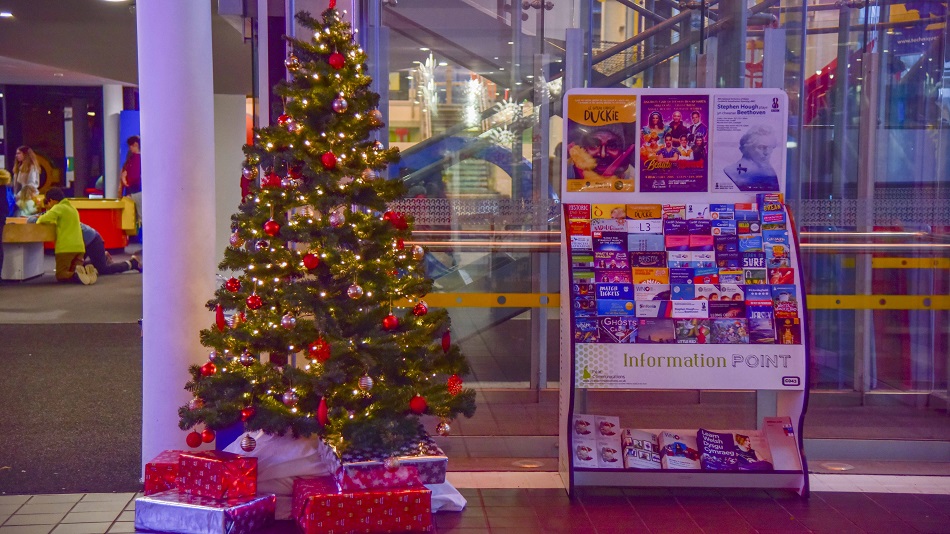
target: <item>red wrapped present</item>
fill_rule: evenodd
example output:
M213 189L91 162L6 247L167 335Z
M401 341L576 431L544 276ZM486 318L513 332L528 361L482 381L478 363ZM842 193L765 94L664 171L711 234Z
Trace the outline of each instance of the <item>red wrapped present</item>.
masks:
M177 488L177 481L179 461L180 454L185 451L175 450L166 450L161 453L155 458L146 464L144 482L144 495L150 495Z
M354 491L343 490L332 476L312 478L302 478L294 481L292 512L293 518L304 534L335 534L356 532L373 533L402 532L406 531L427 532L432 530L431 505L431 492L420 483L412 481L405 487Z
M257 458L243 456L222 451L207 450L209 451L182 452L179 461L178 488L182 494L204 496L218 499L252 497L257 494Z
M342 465L346 474L353 478L358 478L361 471L368 470L370 476L378 469L384 466L388 458L395 457L399 466L411 466L416 468L420 480L425 484L440 484L445 482L448 458L442 450L420 426L419 435L393 450L371 449L373 448L347 450L341 455Z
M276 498L274 494L228 499L215 499L202 496L181 494L176 489L139 498L135 500L135 531L152 531L182 534L251 534L274 522Z
M341 488L346 491L356 491L389 488L396 488L423 484L419 476L418 470L415 466L407 465L401 465L392 468L381 465L376 466L368 466L364 469L354 470L343 474Z

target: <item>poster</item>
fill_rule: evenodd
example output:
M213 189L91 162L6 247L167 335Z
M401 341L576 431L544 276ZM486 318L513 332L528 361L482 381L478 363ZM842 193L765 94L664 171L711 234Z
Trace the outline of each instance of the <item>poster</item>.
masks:
M675 95L650 96L646 95L642 97L641 114L643 118L639 144L640 174L640 191L645 192L706 192L708 187L709 97L705 95Z
M567 95L567 131L564 175L567 181L567 192L602 192L629 193L635 191L635 181L636 173L634 155L637 145L636 104L637 96L630 94L592 95Z
M745 192L782 192L780 184L784 182L786 151L783 141L786 134L787 97L773 92L762 95L745 94L741 95L715 95L713 114L712 192L718 193Z

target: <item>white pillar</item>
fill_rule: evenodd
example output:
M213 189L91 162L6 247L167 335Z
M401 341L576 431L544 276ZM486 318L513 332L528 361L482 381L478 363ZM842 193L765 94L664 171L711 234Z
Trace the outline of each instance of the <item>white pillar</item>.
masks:
M214 189L215 165L211 24L211 3L191 0L139 0L136 6L137 22L143 177L143 239L145 271L143 278L143 418L142 451L143 465L164 449L183 448L185 434L178 430L177 408L191 397L182 387L189 378L188 365L206 361L206 352L199 342L199 329L213 324L213 315L203 306L214 292L214 231Z
M125 141L119 139L119 115L123 108L123 89L121 85L113 84L103 85L103 116L104 138L104 194L106 198L114 198L118 190L119 172L121 165L119 158L120 143Z
M269 64L268 60L269 48L269 28L268 23L269 11L268 0L257 0L257 36L258 40L257 55L258 72L257 91L258 96L256 126L262 128L270 125L270 103Z

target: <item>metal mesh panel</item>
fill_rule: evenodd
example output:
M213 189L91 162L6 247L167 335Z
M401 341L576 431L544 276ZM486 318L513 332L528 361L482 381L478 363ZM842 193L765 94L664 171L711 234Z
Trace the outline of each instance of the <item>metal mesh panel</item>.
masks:
M556 200L527 201L498 198L494 199L438 199L423 198L419 199L401 199L390 204L391 209L413 215L416 225L447 226L462 224L474 226L524 225L546 227L559 225L560 202Z

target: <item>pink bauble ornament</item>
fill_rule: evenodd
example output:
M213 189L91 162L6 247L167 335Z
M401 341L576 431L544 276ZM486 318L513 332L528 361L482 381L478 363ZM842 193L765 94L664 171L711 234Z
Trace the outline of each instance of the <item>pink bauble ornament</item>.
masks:
M230 237L229 242L233 247L239 247L243 245L244 241L237 233L233 233Z
M334 212L330 214L328 219L331 227L338 228L343 225L345 221L345 217L341 214L337 212Z
M239 357L239 362L242 366L247 367L251 366L255 362L255 358L253 356L249 351L245 350Z
M450 425L447 422L443 421L436 426L436 432L441 436L449 436L451 431Z
M343 113L347 111L348 107L348 102L342 97L338 97L333 100L331 106L333 111L337 113Z
M297 393L292 390L286 390L282 396L282 401L286 406L291 407L296 406L299 400Z
M368 375L363 375L365 376L360 377L358 381L358 386L360 390L364 391L368 391L373 388L374 383L373 379Z
M282 328L289 330L294 328L296 324L296 318L289 314L285 314L281 319L281 323Z

